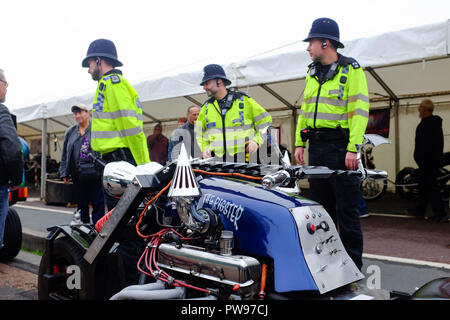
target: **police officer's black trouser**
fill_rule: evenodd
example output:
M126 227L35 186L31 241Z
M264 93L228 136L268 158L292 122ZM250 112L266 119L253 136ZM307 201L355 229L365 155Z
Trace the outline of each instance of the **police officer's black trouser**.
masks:
M137 269L137 262L144 249L144 244L143 239L138 237L134 226L126 226L121 235L120 235L118 251L123 259L125 274L126 285L132 285L138 283L140 273ZM135 166L137 165L129 149L119 149L115 151L101 156L108 163L116 161L125 161ZM113 197L105 193L105 198L108 209L108 211L112 210L117 204L119 202L120 198Z
M347 252L361 271L362 265L363 239L359 215L357 210L360 179L356 177L350 177L337 176L326 179L309 179L311 198L323 205L332 218L335 223L344 246ZM330 141L316 140L310 140L309 145L309 165L316 166L325 166L331 169L336 169L347 170L345 163L346 150L347 142L343 140L334 140Z

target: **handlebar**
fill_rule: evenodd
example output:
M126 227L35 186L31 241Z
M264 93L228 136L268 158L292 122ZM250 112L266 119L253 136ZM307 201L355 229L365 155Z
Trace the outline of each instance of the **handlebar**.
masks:
M302 179L310 178L315 179L324 179L333 176L351 176L358 177L362 180L369 178L378 180L379 179L383 180L387 179L388 175L386 171L382 170L359 168L356 170L334 170L321 166L300 166L296 167L291 167L291 169L284 169L271 174L265 175L262 179L261 183L266 188L272 188L278 186L283 186L288 184L291 178Z
M92 159L94 163L98 164L99 165L104 168L105 167L107 163L100 157L98 157L91 153L88 153L88 157Z

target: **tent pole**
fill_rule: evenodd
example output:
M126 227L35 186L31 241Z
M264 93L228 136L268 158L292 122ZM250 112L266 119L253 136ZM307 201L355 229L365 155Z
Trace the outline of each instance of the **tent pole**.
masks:
M400 151L399 153L400 148L399 143L400 136L399 129L399 110L400 102L398 97L393 91L385 82L375 71L372 67L366 67L365 71L369 72L372 76L381 86L386 92L389 96L389 100L390 108L392 107L392 102L394 102L395 126L395 174L399 173L400 155Z
M400 131L399 124L399 108L400 104L399 100L395 100L394 103L395 124L395 174L399 173L400 167L400 134L399 129Z
M291 139L290 150L291 148L291 154L295 154L295 136L297 120L297 111L296 107L289 102L267 85L265 84L259 84L259 86L268 92L273 96L280 101L285 105L291 110L292 110L292 121L290 133Z
M47 148L47 119L43 118L45 119L42 119L42 139L41 148L42 146L41 155L41 195L40 197L42 201L45 197L45 192L46 186L45 188L46 168Z
M295 144L296 135L295 137L296 132L297 118L297 109L295 108L293 109L292 110L292 114L291 133L290 132L291 139L291 154L294 155L296 147ZM295 165L295 159L293 159Z

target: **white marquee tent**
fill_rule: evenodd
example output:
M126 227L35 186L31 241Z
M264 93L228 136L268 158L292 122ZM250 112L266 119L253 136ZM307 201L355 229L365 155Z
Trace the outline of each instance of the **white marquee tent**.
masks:
M450 119L450 48L450 20L447 21L345 42L345 49L338 51L344 55L356 58L366 73L370 95L371 109L384 108L391 108L391 139L393 143L389 150L391 162L385 160L382 167L392 174L398 172L402 163L399 156L405 152L411 153L411 130L403 132L401 118L405 110L410 106L415 106L425 97L432 98L435 103L446 108L446 117ZM234 87L246 92L272 114L275 125L281 127L281 140L292 152L297 114L302 102L302 96L307 68L311 61L308 53L295 44L281 49L223 66ZM144 116L144 129L148 133L153 123L161 122L168 128L175 128L177 119L185 115L187 106L194 104L201 105L207 98L199 84L202 77L202 69L145 81L134 85L139 94L142 104ZM50 102L45 102L12 111L17 117L19 134L26 138L40 136L44 142L55 135L62 135L68 127L75 123L70 110L72 105L79 103L92 104L94 93ZM47 155L48 143L42 143L42 153ZM401 141L408 141L408 147L403 148ZM45 162L40 166L45 173Z

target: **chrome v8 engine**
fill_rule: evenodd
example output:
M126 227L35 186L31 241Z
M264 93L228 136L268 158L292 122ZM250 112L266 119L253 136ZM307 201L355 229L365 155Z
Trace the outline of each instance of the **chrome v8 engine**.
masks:
M165 243L160 245L159 249L158 264L161 268L182 273L227 285L233 286L238 285L243 288L253 285L257 281L261 274L261 266L258 260L252 257L239 255L225 255L217 253L208 252L201 247L197 247L186 245L179 248L174 244Z

